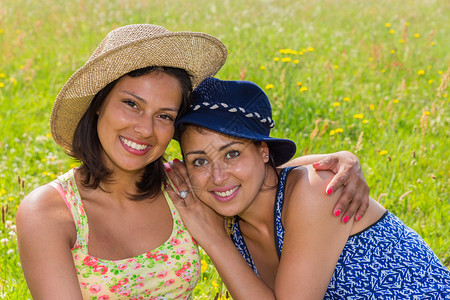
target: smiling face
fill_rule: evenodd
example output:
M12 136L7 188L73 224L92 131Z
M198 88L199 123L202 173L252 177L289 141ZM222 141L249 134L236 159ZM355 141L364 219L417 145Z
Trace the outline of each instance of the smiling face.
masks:
M175 78L162 72L153 72L139 77L123 76L109 93L98 111L97 132L103 151L106 166L116 171L121 170L127 172L142 172L145 166L159 158L164 152L172 138L174 131L174 122L181 104L182 93L179 81Z
M181 136L181 144L188 173L195 194L206 204L221 215L232 216L240 214L250 207L264 183L266 176L265 164L268 160L268 149L266 144L257 145L251 141L226 136L207 129L189 126Z

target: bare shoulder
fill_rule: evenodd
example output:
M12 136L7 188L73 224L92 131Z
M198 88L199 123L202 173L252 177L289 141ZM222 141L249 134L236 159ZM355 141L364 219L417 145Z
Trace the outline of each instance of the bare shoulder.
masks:
M21 233L26 236L30 231L33 232L39 231L40 234L51 233L55 231L62 232L68 237L73 237L76 232L75 226L70 211L61 195L59 193L55 188L49 185L44 185L37 188L25 197L21 202L17 210L16 219L19 237L20 239Z
M342 193L342 189L338 189L332 196L327 196L325 192L327 186L335 174L330 171L317 171L310 165L303 166L297 167L291 171L287 179L286 186L284 215L288 216L294 213L298 215L299 213L306 214L310 217L315 214L317 215L321 215L325 212L331 214L333 206Z

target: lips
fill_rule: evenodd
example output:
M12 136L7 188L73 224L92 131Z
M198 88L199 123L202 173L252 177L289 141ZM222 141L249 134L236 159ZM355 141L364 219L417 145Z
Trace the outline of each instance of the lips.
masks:
M212 195L218 200L222 202L226 202L232 200L237 194L240 187L240 185L239 185L232 188L219 190L215 190L211 191Z
M142 154L146 152L150 149L150 146L147 144L143 144L132 141L121 136L120 135L120 139L123 145L125 145L130 152L136 153L138 154Z

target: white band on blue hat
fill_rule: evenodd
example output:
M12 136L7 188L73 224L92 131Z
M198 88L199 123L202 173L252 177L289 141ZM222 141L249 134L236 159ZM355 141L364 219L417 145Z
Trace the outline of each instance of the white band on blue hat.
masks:
M266 126L267 124L270 128L274 128L275 122L269 117L262 118L260 114L256 112L246 112L245 108L239 107L233 107L225 103L215 103L203 102L199 104L194 105L196 106L191 105L192 110L195 111L201 108L213 110L217 109L221 106L227 111L231 113L234 113L238 112L242 113L245 117L255 119L262 123L267 123Z

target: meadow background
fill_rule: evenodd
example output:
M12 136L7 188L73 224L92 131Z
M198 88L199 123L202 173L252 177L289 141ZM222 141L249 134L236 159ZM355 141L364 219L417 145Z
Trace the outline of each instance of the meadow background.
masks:
M450 203L448 191L449 181L449 102L448 94L450 55L449 1L425 0L374 1L340 0L288 1L252 0L128 1L0 0L0 201L2 212L0 227L0 299L31 299L21 271L15 236L15 213L22 198L36 187L46 183L77 164L63 154L53 141L49 132L48 120L53 101L62 85L74 71L82 65L106 34L115 27L133 23L152 23L162 25L173 31L189 30L206 32L218 37L229 47L228 61L216 77L223 79L244 79L254 81L265 89L273 104L276 127L272 135L292 139L298 143L298 155L349 150L359 157L373 197L422 235L444 264L450 268ZM196 290L195 299L226 298L225 290L209 259L204 254L202 265L202 279ZM176 157L178 148L173 142L168 151L168 158Z

